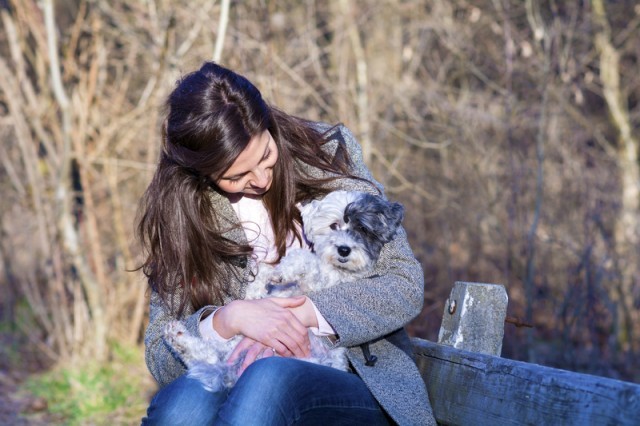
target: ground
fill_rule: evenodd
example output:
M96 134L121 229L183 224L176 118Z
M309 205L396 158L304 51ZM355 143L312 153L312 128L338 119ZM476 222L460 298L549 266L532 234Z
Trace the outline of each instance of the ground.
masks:
M20 372L0 371L0 425L50 425L57 421L47 411L47 402L42 398L38 398L25 391L19 390L19 385L26 379L27 375L25 372Z
M25 391L20 389L20 385L32 374L40 370L44 367L42 363L28 354L20 353L16 348L23 344L18 339L15 334L7 332L0 332L0 425L50 425L56 423L56 419L47 411L47 404L45 400L34 396Z
M107 366L88 364L81 367L75 365L53 369L53 363L43 359L40 351L29 345L26 338L11 327L0 327L0 425L33 425L92 424L96 425L137 424L144 415L148 404L158 387L146 368L142 351L139 347L127 348L119 346L115 347ZM29 392L35 385L44 399Z

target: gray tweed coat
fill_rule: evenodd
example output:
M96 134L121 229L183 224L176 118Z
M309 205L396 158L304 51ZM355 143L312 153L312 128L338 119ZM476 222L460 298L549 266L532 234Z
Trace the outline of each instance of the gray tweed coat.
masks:
M435 425L425 386L414 362L409 338L403 326L420 313L423 303L423 273L409 246L405 233L402 228L394 240L385 245L373 274L369 277L348 285L340 285L308 295L336 331L339 339L333 344L348 348L348 357L354 372L361 377L380 404L393 420L401 425ZM162 387L185 373L185 367L168 348L162 337L165 324L174 318L156 292L152 292L150 299L150 322L145 334L146 360L149 370ZM353 174L373 182L379 187L364 164L360 146L348 129L340 125L330 136L331 141L324 146L337 156L346 151L354 164ZM250 274L245 262L238 262L235 276L229 276L232 294L226 302L242 297ZM216 307L208 306L195 311L190 308L182 319L188 330L195 335L199 334L198 325L201 319ZM233 224L238 220L229 202L223 195L212 191L212 199L219 212ZM331 183L332 188L339 189L376 192L368 183L350 179L341 179ZM367 366L360 345L369 343L370 352L378 358L374 366ZM241 228L237 228L224 235L232 239L246 243L245 235ZM321 177L323 172L298 162L305 173ZM327 131L331 126L318 123L318 131Z

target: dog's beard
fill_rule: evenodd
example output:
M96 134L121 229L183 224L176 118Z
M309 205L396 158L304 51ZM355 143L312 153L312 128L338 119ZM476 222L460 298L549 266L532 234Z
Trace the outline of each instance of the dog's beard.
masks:
M329 235L324 236L324 238L319 238L314 247L316 254L320 257L321 261L326 263L337 269L343 270L355 273L361 272L371 268L373 265L373 260L365 246L362 245L353 239L345 232L334 232ZM348 248L349 252L347 255L342 255L339 250L340 247L344 248Z

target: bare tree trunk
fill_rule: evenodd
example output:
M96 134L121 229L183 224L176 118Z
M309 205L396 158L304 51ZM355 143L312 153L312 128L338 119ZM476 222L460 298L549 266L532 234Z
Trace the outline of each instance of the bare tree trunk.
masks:
M627 104L620 87L620 73L619 54L611 40L611 30L607 20L606 11L602 0L593 0L594 18L600 29L595 38L595 44L600 56L600 76L603 87L603 92L613 124L618 131L617 152L617 160L619 168L621 191L621 205L620 214L615 225L615 241L620 273L620 281L616 288L611 291L611 296L618 306L617 340L624 350L633 349L633 329L634 319L631 312L632 307L631 303L637 269L634 255L638 247L640 224L639 220L640 192L639 143L633 134Z
M54 11L53 0L44 0L44 13L50 74L50 79L55 97L61 112L63 125L63 144L61 158L61 165L55 190L58 202L58 214L59 232L65 247L77 271L86 293L91 314L94 343L90 351L91 356L100 361L106 357L107 324L103 305L104 301L99 284L80 253L79 244L80 239L78 233L73 224L69 192L71 187L70 176L72 132L71 125L71 104L64 88L60 72ZM66 301L66 297L63 293L60 297L60 302Z

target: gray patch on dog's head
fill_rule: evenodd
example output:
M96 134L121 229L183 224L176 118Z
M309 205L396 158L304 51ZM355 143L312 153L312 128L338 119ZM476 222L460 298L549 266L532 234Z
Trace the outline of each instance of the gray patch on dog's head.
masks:
M375 257L377 257L383 245L392 240L396 233L404 216L404 209L401 204L387 201L380 197L374 196L370 194L363 194L345 208L344 221L349 226L349 232L354 233L353 237L362 241L363 245L368 248Z

